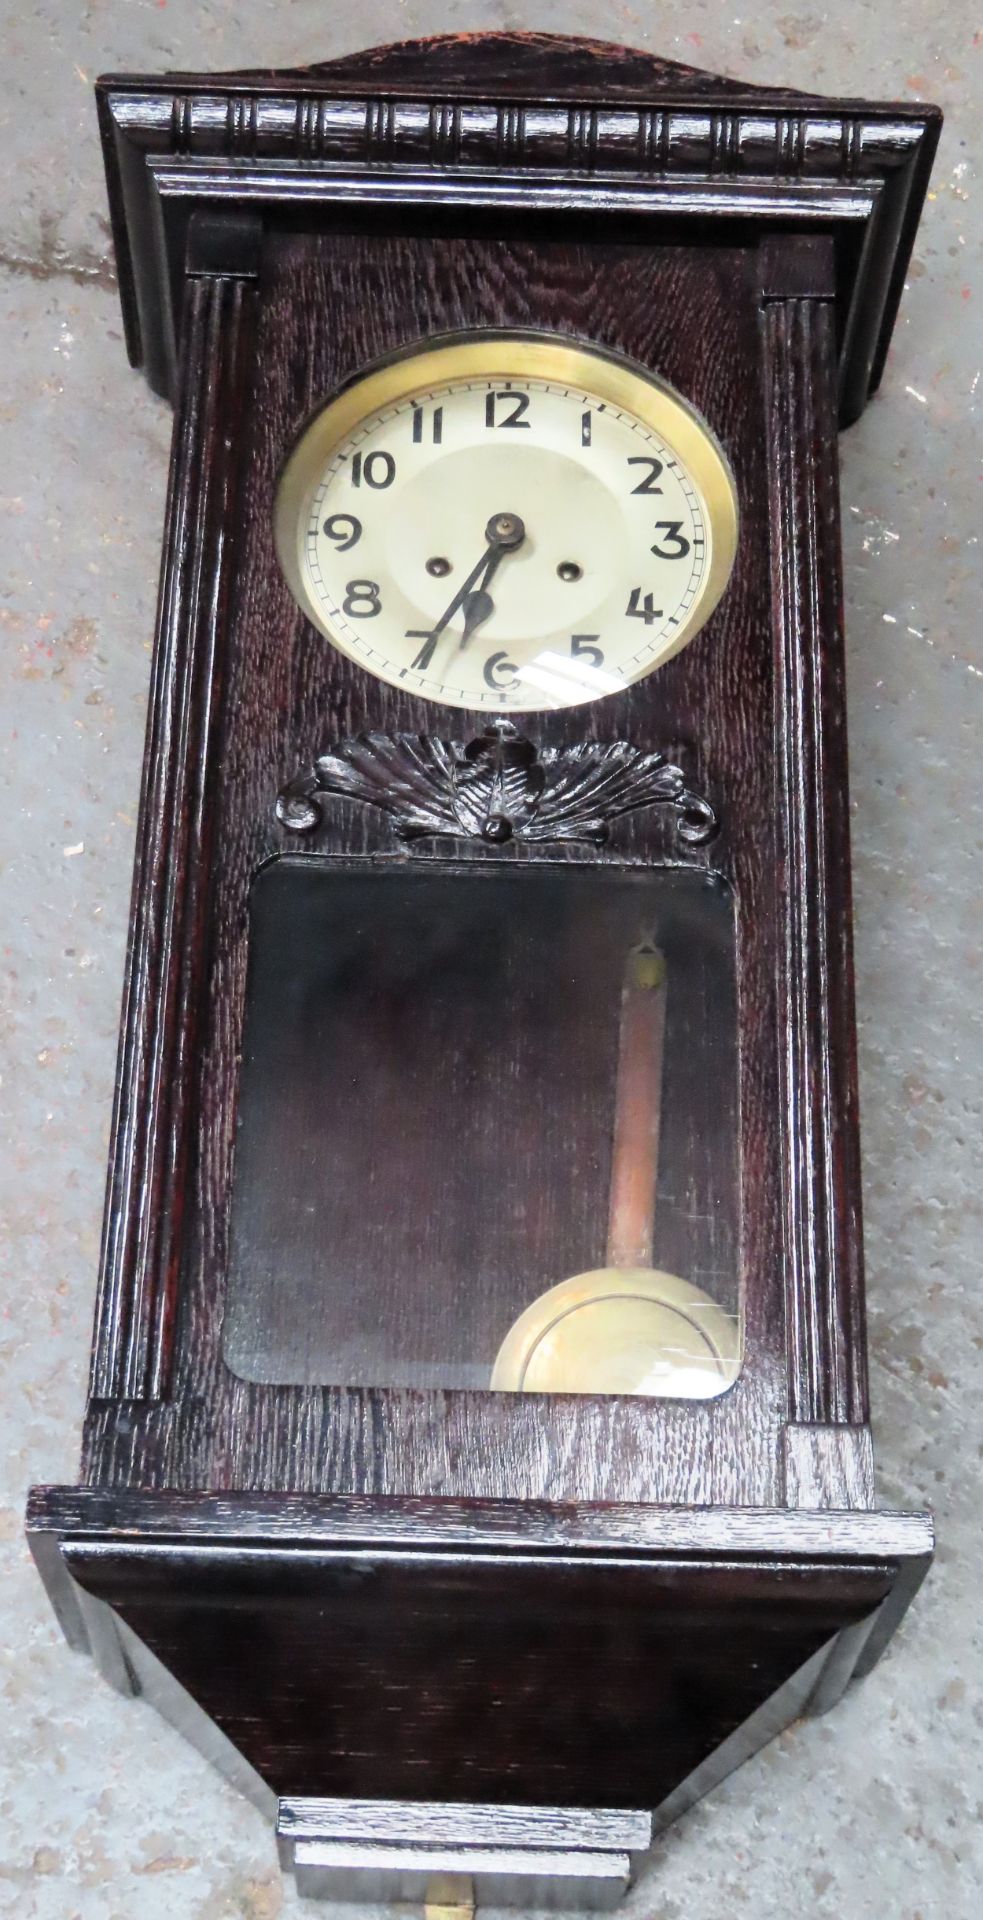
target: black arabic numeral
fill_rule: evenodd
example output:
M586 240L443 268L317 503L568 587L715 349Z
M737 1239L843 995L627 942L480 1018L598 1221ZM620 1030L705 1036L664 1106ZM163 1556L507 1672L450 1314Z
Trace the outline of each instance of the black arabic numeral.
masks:
M415 404L412 415L412 439L414 443L421 444L424 438L425 412L423 407ZM437 445L442 443L442 430L443 410L441 406L436 406L433 411L431 422L431 436L433 444Z
M339 552L347 551L357 543L362 533L362 524L355 516L341 513L330 516L323 524L323 533L336 544Z
M662 521L655 524L655 533L664 532L665 544L661 545L658 541L652 546L651 551L658 558L668 560L675 560L687 556L691 549L691 542L681 533L682 521Z
M491 391L486 395L485 424L487 428L529 428L531 423L524 418L530 403L528 395L511 391L497 392ZM499 401L504 405L511 405L513 411L506 417L498 418L497 409Z
M360 453L355 453L352 458L351 471L352 486L359 487L363 481L370 489L381 490L387 488L393 483L396 473L396 463L394 457L387 451L375 450L364 456Z
M571 656L583 660L593 667L598 668L603 667L604 657L602 650L596 643L600 636L596 634L584 634L582 635L573 635L571 641Z
M367 579L356 579L347 583L342 609L345 614L357 618L372 618L381 612L380 590L378 583Z
M588 410L582 413L581 420L581 444L585 447L590 447L592 443L592 413Z
M642 465L650 470L631 490L633 494L640 495L661 494L662 490L657 483L663 471L663 463L651 457L643 456L632 456L627 459L628 466Z
M626 617L641 618L648 627L663 616L663 609L655 606L653 593L647 591L643 598L641 587L634 587L631 591L626 610Z
M486 684L494 691L502 691L514 684L515 666L509 659L506 652L499 651L489 657L484 666L483 675Z

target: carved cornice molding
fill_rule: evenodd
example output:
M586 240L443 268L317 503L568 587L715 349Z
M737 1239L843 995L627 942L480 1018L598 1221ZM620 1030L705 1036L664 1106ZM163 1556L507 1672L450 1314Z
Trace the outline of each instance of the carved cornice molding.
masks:
M104 84L115 127L142 152L184 157L459 168L488 166L531 171L554 169L577 173L688 173L703 177L742 175L845 181L878 177L910 160L924 135L921 121L855 102L848 112L827 104L757 101L711 108L706 102L611 107L552 103L419 101L414 99L317 97L315 90L278 93L255 87L225 91L222 86L155 89L110 79Z
M416 734L365 733L339 743L295 776L279 794L275 809L279 823L293 833L308 833L321 823L320 797L333 794L377 807L389 816L398 837L406 842L438 835L481 840L487 844L571 842L603 843L615 818L649 806L667 805L676 811L678 837L689 846L704 845L720 826L713 806L663 753L643 751L623 741L602 744L586 742L564 747L538 747L507 723L497 723L467 744Z
M175 391L178 293L190 217L195 208L248 207L274 223L279 216L311 218L315 206L386 207L395 221L406 208L491 209L517 223L547 217L561 236L569 220L612 213L646 223L657 241L668 219L677 233L721 218L751 246L759 234L820 226L837 241L842 419L854 418L879 380L940 127L939 110L918 104L838 100L739 83L601 43L548 35L463 35L376 50L340 62L289 72L104 77L97 90L128 348L159 392Z

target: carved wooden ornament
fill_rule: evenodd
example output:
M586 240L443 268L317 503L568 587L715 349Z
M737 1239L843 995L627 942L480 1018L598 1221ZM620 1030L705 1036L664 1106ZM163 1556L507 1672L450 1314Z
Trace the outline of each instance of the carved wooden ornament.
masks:
M711 803L687 786L681 769L657 752L645 753L623 742L538 750L505 722L465 745L425 736L366 734L321 754L311 769L296 775L277 799L277 817L284 826L301 833L320 823L318 796L333 793L379 807L392 818L396 835L405 840L442 835L481 839L491 843L581 841L603 843L615 818L658 803L676 808L680 838L696 846L711 838L718 826Z

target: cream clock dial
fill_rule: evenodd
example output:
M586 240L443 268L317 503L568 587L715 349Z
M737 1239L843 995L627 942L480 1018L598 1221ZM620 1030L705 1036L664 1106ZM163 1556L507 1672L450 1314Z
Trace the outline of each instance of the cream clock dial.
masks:
M719 600L732 568L737 534L736 496L728 464L707 426L680 397L627 362L545 335L465 335L394 358L345 388L305 429L286 466L278 493L275 536L281 564L299 604L328 640L372 674L421 697L458 707L510 712L571 706L614 693L656 669L696 635Z

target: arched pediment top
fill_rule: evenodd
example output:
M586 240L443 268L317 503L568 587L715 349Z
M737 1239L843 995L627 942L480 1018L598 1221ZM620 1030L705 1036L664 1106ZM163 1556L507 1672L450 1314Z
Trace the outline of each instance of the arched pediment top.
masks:
M715 74L641 50L587 37L530 32L492 32L472 34L450 34L377 47L280 76L297 81L305 78L379 92L469 94L485 91L498 97L605 99L684 101L753 99L766 91L794 100L805 97L783 89L770 89Z

